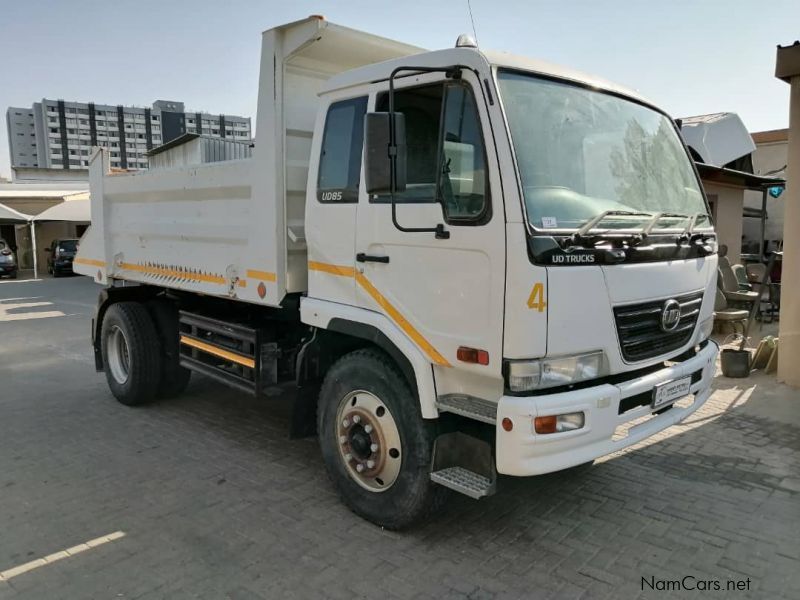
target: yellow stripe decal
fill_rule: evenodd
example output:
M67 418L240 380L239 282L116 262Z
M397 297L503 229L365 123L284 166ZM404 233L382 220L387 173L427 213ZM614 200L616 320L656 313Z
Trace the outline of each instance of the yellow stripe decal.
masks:
M93 259L81 258L74 259L74 263L83 264L91 266L105 267L107 262Z
M247 357L238 354L182 335L180 338L180 342L185 345L192 347L207 353L230 361L252 369L256 366L254 359Z
M318 271L346 277L354 277L356 281L395 322L429 357L436 364L448 367L452 366L419 332L377 289L365 276L351 267L309 261L308 265L310 270Z
M308 261L308 269L328 273L330 274L348 277L355 277L355 269L351 267L341 266L313 261Z
M257 270L246 270L246 277L263 281L274 282L278 279L275 273Z

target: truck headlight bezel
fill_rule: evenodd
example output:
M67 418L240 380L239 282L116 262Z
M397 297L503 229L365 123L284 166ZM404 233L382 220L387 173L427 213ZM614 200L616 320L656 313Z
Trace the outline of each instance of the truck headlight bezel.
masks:
M506 360L504 367L507 390L516 394L563 386L568 386L602 377L608 374L608 366L604 351L599 350L572 355L549 357L526 360Z

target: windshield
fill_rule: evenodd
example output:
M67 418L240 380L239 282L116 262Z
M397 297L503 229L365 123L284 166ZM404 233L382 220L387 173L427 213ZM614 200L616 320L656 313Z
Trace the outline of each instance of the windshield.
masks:
M705 203L689 159L670 119L655 110L609 94L514 72L500 71L498 77L500 90L514 146L530 224L537 229L576 229L607 211L616 211L602 220L602 229L643 228L656 213L666 213L651 229L685 228L695 214L694 228L709 227L710 223Z
M61 240L58 244L59 251L68 252L75 252L77 249L77 240Z

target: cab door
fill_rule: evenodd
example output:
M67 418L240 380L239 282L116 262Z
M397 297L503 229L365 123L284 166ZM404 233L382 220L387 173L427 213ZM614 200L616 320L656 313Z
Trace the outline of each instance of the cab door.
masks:
M480 80L465 70L462 79L453 80L437 74L407 78L395 91L395 111L405 114L407 154L407 190L396 194L398 224L403 227L433 227L441 223L449 236L443 239L432 232L404 232L393 224L389 195L361 195L357 211L356 256L356 296L361 307L382 312L413 341L435 366L437 395L484 389L486 397L502 390L502 318L505 277L505 231L496 157ZM380 92L372 96L372 106L378 111L388 111L388 93ZM459 347L481 352L462 352L459 360Z
M310 173L316 173L316 179L310 178L307 192L306 207L306 233L308 253L308 290L309 296L352 306L356 305L354 269L356 215L361 184L361 174L364 118L367 108L367 95L333 101L319 117L325 121L316 127L322 131L320 145L312 147Z

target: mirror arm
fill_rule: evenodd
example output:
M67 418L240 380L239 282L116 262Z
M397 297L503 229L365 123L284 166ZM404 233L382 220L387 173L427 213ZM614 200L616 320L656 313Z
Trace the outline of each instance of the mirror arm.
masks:
M444 72L448 78L461 79L462 66L454 65L449 67L397 67L391 73L389 79L389 147L390 169L390 196L392 219L393 224L400 232L434 232L436 239L450 239L450 232L446 230L442 222L433 227L409 228L401 226L397 220L395 190L396 192L397 148L395 135L394 106L394 79L399 72L406 71L412 71L426 73Z

